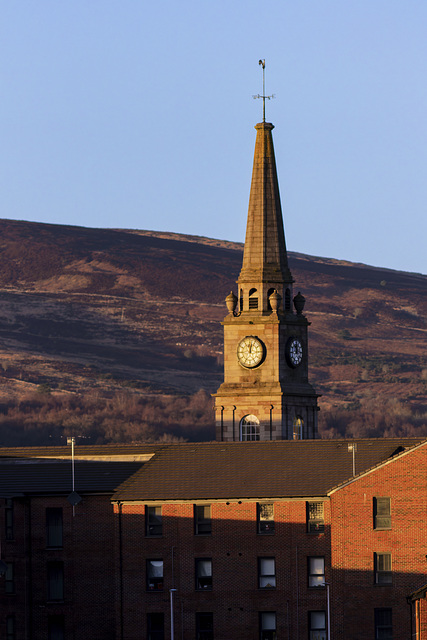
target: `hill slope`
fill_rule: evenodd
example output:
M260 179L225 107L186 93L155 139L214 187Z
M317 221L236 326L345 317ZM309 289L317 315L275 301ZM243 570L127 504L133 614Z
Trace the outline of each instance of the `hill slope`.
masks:
M138 231L93 229L0 220L0 381L5 415L10 414L10 404L24 401L32 392L53 389L57 396L89 395L111 399L118 391L139 397L156 394L195 394L201 386L209 393L216 390L222 378L222 329L220 323L226 313L224 298L234 286L241 266L242 246L235 243L172 234ZM394 412L398 424L406 423L419 431L426 422L427 374L426 352L427 316L427 276L290 253L290 264L296 287L307 298L305 312L310 321L310 379L322 396L323 432L333 436L347 411L347 428L352 416L359 415L356 435L360 435L360 416L371 419L375 412ZM375 429L388 429L387 425L375 424Z

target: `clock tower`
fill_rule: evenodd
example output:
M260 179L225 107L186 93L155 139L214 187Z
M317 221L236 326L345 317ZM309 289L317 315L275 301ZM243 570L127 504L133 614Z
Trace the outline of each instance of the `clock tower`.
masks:
M216 438L223 441L256 440L304 439L317 437L317 395L308 381L308 347L307 330L309 323L303 313L305 300L299 291L294 297L292 276L288 264L272 136L273 124L264 121L254 126L257 132L242 269L239 276L237 295L232 292L225 298L229 313L224 320L224 381L215 395Z

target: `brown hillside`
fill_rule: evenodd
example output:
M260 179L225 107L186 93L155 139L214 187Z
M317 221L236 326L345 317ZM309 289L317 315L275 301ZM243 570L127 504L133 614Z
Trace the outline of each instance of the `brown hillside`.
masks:
M62 394L84 394L111 395L124 388L131 394L193 394L201 387L210 393L216 389L222 377L222 329L220 323L226 312L223 298L234 288L242 260L242 246L234 243L173 234L138 231L94 229L3 220L0 224L0 382L4 403L21 400L42 385ZM310 321L311 380L322 395L320 405L329 424L323 424L324 433L333 434L333 423L340 411L369 413L369 407L394 407L397 416L407 412L409 422L418 428L425 423L427 374L426 347L427 317L427 276L290 253L290 262L296 288L307 298L305 312Z

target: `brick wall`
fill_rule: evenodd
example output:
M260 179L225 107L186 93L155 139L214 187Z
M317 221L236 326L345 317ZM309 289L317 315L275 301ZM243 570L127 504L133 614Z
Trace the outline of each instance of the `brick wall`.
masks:
M427 522L427 450L425 446L372 472L334 493L331 498L332 519L331 550L333 565L331 591L334 604L333 637L349 640L375 637L375 609L392 608L393 640L406 640L410 633L410 609L406 602L406 597L426 582ZM388 531L374 529L373 512L374 497L391 497L391 527ZM374 566L374 553L390 553L392 562L392 585L375 585Z

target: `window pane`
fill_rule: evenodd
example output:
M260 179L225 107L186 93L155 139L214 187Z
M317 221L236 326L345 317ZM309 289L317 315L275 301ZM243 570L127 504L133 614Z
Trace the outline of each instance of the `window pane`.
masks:
M163 590L163 560L159 559L153 560L149 559L146 564L147 570L147 590L151 591L158 590L160 591Z
M308 502L307 505L307 515L308 533L320 533L324 532L324 506L323 502Z
M310 625L311 629L325 629L326 616L324 611L316 611L314 612L310 612Z
M326 640L326 615L325 611L313 611L309 612L310 634L310 640Z
M311 557L309 560L310 560L310 573L312 574L319 575L323 575L324 573L324 558Z
M375 554L375 580L377 584L392 584L392 569L391 554Z
M248 441L259 440L259 419L253 414L246 416L241 420L241 441Z
M147 615L147 640L164 640L164 613L151 613Z
M263 631L274 631L276 628L276 613L274 612L262 612L261 615L261 627Z
M7 569L6 568L5 579L5 592L8 593L14 593L15 589L14 584L14 567L13 563L7 561L6 565Z
M6 639L9 640L15 640L15 618L13 615L9 615L6 619Z
M162 506L147 506L145 511L146 515L146 536L158 536L162 535Z
M210 534L212 529L211 520L211 505L195 505L194 511L195 521L195 533L199 535L204 534Z
M273 504L260 504L259 507L260 520L273 520L274 518L274 509Z
M48 601L63 601L63 562L49 562L47 567L48 579Z
M48 621L48 640L64 640L64 617L60 615L54 616L49 616Z
M260 559L261 571L262 575L274 575L275 573L275 562L274 558L262 558Z
M213 640L213 613L196 613L196 620L197 640Z
M11 540L14 538L13 519L13 499L5 499L5 531L7 540Z
M149 560L148 563L148 572L150 577L163 577L163 561L161 560Z
M389 497L374 497L374 527L377 529L391 529L391 501Z
M375 640L393 640L392 615L392 609L375 609Z
M274 519L274 503L259 503L257 506L258 533L273 534L275 526Z
M46 541L47 547L62 547L63 543L63 519L62 508L46 508Z
M201 577L208 576L212 576L212 561L210 560L199 560L198 563L198 575Z

